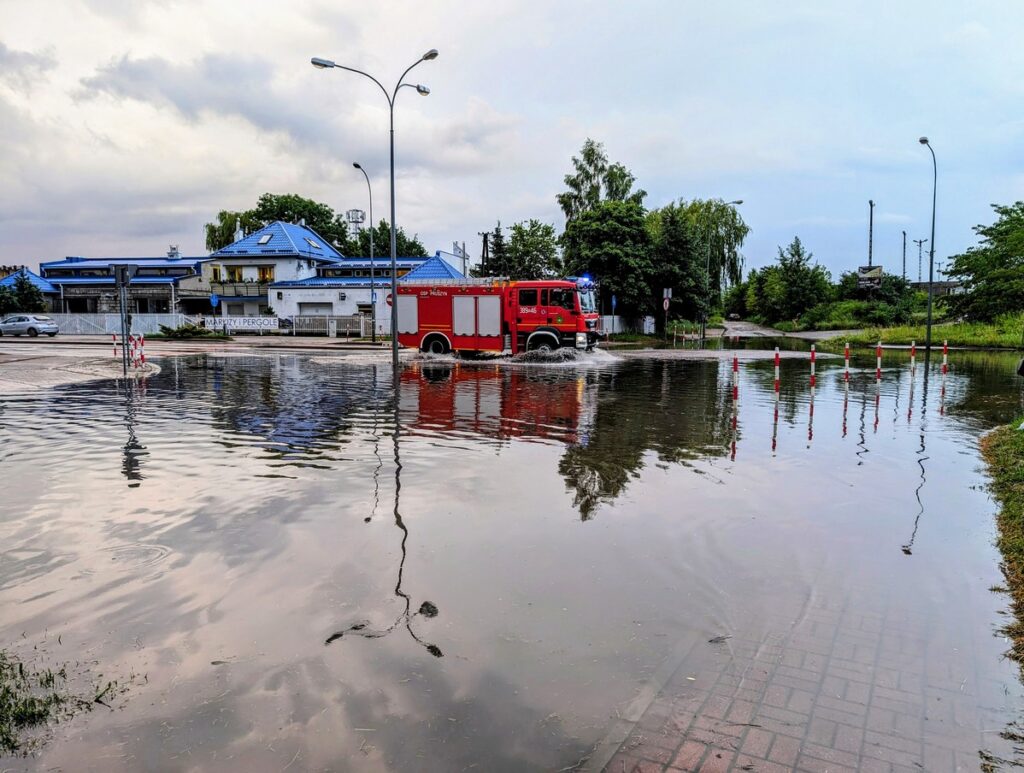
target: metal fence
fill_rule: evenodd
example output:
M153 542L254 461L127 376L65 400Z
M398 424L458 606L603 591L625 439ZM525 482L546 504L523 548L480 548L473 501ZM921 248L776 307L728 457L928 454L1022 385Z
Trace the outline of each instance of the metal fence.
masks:
M86 314L49 314L56 322L61 333L73 335L108 335L121 333L121 320L119 314ZM183 324L191 319L185 315L165 313L166 314L132 314L132 333L150 334L159 332L161 325L174 328Z
M292 318L293 332L297 335L332 335L350 337L364 337L369 335L371 331L371 321L364 315L339 316L315 315L317 316L297 316Z

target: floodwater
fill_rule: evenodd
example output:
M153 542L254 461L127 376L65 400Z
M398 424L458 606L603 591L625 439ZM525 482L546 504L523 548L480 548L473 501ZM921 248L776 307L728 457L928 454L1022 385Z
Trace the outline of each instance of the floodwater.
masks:
M949 720L977 751L1008 758L1014 750L998 733L1018 720L1024 694L999 632L1007 599L989 589L1002 581L978 440L987 429L1021 412L1022 394L1012 355L953 353L951 374L909 372L906 353L887 354L880 384L875 384L873 359L857 360L847 384L840 360L820 359L813 398L806 358L785 359L777 402L771 361L741 363L734 402L729 360L683 361L663 351L650 358L603 356L557 365L423 362L405 368L396 404L389 368L363 362L289 355L167 358L159 375L130 388L106 381L0 397L0 644L27 659L85 662L88 675L132 684L112 711L102 708L61 723L33 757L0 759L0 766L41 770L561 770L586 761L637 694L662 690L658 677L684 640L698 641L694 664L711 640L778 643L814 609L911 623L920 638L903 637L905 653L944 673L969 710Z

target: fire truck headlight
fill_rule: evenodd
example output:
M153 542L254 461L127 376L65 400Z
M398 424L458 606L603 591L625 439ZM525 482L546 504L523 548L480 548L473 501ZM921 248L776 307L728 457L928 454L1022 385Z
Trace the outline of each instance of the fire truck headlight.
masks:
M575 339L575 347L579 349L585 349L587 346L587 334L584 332L577 332Z

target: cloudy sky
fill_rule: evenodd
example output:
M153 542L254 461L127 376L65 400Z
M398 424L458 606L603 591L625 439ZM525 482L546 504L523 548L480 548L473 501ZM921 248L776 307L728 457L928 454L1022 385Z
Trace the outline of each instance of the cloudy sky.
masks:
M911 239L929 236L931 159L916 138L928 134L940 160L937 261L973 243L972 224L989 221L989 203L1024 199L1024 3L944 0L648 2L490 0L486 3L324 0L205 2L182 0L0 0L0 264L28 264L74 254L97 256L162 254L172 242L188 254L204 254L202 225L222 209L249 209L263 191L299 193L342 209L366 207L365 184L350 162L358 160L372 173L377 218L387 211L387 112L384 97L369 80L342 71L315 71L308 58L323 55L392 81L426 49L439 48L439 59L419 65L411 77L430 86L429 98L403 89L396 113L398 222L433 250L464 240L478 254L478 231L532 217L564 226L555 199L574 153L589 135L634 172L651 208L681 197L739 198L752 233L744 249L749 267L770 263L778 246L798 235L833 273L866 260L868 199L875 199L875 257L891 271L900 271L902 229ZM911 243L908 273L916 274L916 249Z

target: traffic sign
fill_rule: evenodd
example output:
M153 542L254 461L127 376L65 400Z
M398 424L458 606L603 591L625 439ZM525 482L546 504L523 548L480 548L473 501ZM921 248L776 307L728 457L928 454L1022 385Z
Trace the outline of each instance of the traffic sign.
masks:
M611 306L613 315L614 315L617 304L617 298L615 294L614 293L611 297Z
M669 297L665 297L663 301L663 309L668 312L670 305L671 301Z
M217 308L219 304L220 299L218 294L212 293L210 296L210 303L213 308Z
M386 304L390 306L394 303L393 302L392 293L388 292L386 296Z

